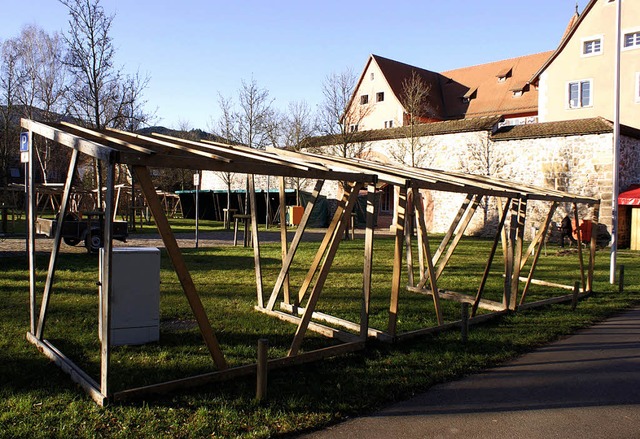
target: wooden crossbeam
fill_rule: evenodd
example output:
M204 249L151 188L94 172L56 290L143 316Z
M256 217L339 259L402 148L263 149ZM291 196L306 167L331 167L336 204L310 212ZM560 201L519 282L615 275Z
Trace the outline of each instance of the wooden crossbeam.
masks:
M279 177L279 184L280 224L281 250L282 268L283 270L285 266L284 262L287 256L288 250L286 215L286 208L285 177ZM285 276L283 280L283 288L284 302L288 304L290 301L290 292L289 273L285 270Z
M519 287L519 283L517 281L520 275L520 265L523 253L524 233L527 199L520 199L511 221L511 226L513 235L513 257L511 266L512 272L512 280L510 284L511 289L510 296L510 303L511 309L515 310Z
M322 188L324 184L324 180L318 180L310 198L306 205L305 210L297 229L291 244L283 260L282 267L275 284L268 302L266 308L273 311L279 293L288 275L293 260L302 238L312 211L315 205Z
M553 202L546 218L543 226L534 240L532 244L537 242L538 246L531 265L525 286L524 286L519 304L521 306L524 302L530 285L533 278L537 263L541 254L543 246L543 240L546 235L553 216L556 210L558 204L557 202ZM524 260L521 264L521 270L524 266Z
M206 345L215 363L219 369L227 369L227 364L216 337L212 329L205 311L178 245L158 199L148 169L142 166L134 166L133 170L145 196L146 200L155 220L155 222L164 244L197 322Z
M432 291L438 291L437 282L437 274L434 269L433 265L425 219L424 216L424 208L421 196L417 187L413 186L413 196L416 215L418 221L418 225L421 231L423 250L425 256L424 258L427 262L427 275ZM433 294L433 299L437 320L439 325L443 325L443 316L439 301L439 294Z
M348 195L343 214L338 220L331 242L319 271L318 276L307 303L306 308L295 335L289 351L288 356L293 356L298 354L306 331L310 322L312 315L321 293L337 250L347 226L350 222L350 216L357 201L359 190L363 187L363 183L355 183L345 195Z
M295 304L299 305L302 301L316 273L324 255L332 240L335 239L335 234L345 210L348 198L352 192L352 188L345 184L345 189L342 197L337 206L336 211L330 224L325 233L323 240L320 245L299 290Z
M358 341L359 337L353 334L337 329L311 321L308 324L308 329L324 336L328 338L335 339L345 342L351 342ZM265 308L256 306L254 309L263 313L287 322L297 324L299 325L303 318L279 311L272 311ZM305 308L297 308L302 310L302 315L304 315Z
M574 217L576 226L577 242L578 251L579 259L579 263L581 278L582 285L583 291L586 287L586 279L585 274L584 261L582 247L582 232L580 228L579 219L578 207L576 203L573 204L574 210Z
M365 341L368 335L369 317L369 312L372 284L373 254L373 248L374 226L376 208L375 197L375 185L371 184L367 186L366 215L366 224L364 250L363 279L363 291L361 312L360 321L360 335L362 340Z
M254 265L256 281L256 289L258 306L263 307L264 305L262 276L259 240L257 218L257 209L255 189L255 182L254 175L248 175L250 208L251 222L251 228L254 256Z
M397 315L398 311L401 276L402 254L405 229L404 230L407 201L408 182L403 186L399 187L398 202L396 208L396 217L397 215L394 248L394 254L391 291L388 326L387 332L393 337L396 335Z
M506 201L504 209L499 209L501 212L499 224L492 245L482 278L476 294L476 296L472 306L471 317L475 316L485 288L488 277L490 273L491 267L497 248L499 240L503 233L509 205L511 202L510 198ZM498 204L500 204L500 200L498 200Z
M61 202L61 208L57 217L57 227L54 235L53 246L51 252L48 269L38 322L37 328L35 334L37 339L42 340L44 331L48 306L55 277L55 274L61 241L62 240L63 220L68 210L69 202L73 179L77 168L78 158L79 152L74 149L71 156Z
M461 303L467 303L471 304L475 303L476 298L474 296L458 292L447 290L438 290L438 297L441 298L455 301ZM504 310L504 306L498 302L483 299L479 301L479 308L491 311L500 311ZM417 293L435 297L432 289L413 287L407 287L407 290ZM439 322L439 326L443 324L443 322Z

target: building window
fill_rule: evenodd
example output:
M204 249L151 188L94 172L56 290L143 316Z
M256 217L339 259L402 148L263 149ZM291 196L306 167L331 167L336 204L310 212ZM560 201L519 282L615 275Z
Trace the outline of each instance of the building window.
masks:
M634 31L636 32L625 33L623 39L623 45L625 49L632 48L636 48L640 47L640 31Z
M376 101L379 102L384 101L384 92L380 92L376 93Z
M602 53L602 40L601 36L596 38L592 38L583 40L582 49L582 54L586 56L598 55Z
M363 105L368 104L368 95L361 95L360 100L360 104Z
M374 72L371 72L370 75L370 80L374 80L375 77Z
M392 128L393 126L393 121L391 120L389 121L385 121L384 123L384 127L387 128Z
M358 126L357 124L353 124L351 125L350 126L350 132L357 132L358 130Z
M591 94L592 86L592 80L583 80L582 81L570 82L568 85L568 100L569 108L578 108L587 107L591 106L592 98Z

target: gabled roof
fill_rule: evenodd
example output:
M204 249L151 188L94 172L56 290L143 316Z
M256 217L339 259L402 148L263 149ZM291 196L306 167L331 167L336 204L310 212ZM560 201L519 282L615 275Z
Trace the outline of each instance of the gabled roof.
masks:
M441 93L440 80L440 76L438 73L376 55L372 54L369 61L375 61L383 74L393 92L398 99L402 102L403 88L403 81L412 77L412 72L416 72L430 89L429 96L427 104L429 108L427 110L428 115L439 119L445 119L444 107Z
M558 47L532 76L529 80L530 83L535 84L544 70L553 62L566 46L567 44L589 12L597 2L597 0L590 0L581 15L575 14L572 17L561 41Z
M416 72L430 88L430 94L428 99L429 117L442 120L500 115L508 116L520 114L536 114L538 107L538 91L528 87L528 81L553 52L549 51L541 53L514 58L438 73L375 55L371 55L359 81L359 86L370 63L375 61L396 97L401 99L403 81L411 76L412 72ZM514 96L514 91L525 91L521 96Z
M501 114L507 117L511 115L529 113L537 113L538 107L538 92L533 88L526 89L529 79L549 57L553 53L549 51L540 53L447 71L441 73L442 92L447 110L447 118L474 117ZM472 90L476 90L474 97L468 101L461 99ZM514 98L514 91L526 91L520 96Z

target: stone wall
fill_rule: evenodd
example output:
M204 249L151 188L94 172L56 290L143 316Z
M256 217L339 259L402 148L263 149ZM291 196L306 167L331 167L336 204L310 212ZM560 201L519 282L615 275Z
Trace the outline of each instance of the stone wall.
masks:
M492 141L487 130L439 135L422 138L419 166L436 169L492 176L510 181L533 185L601 199L600 221L611 231L612 171L613 133L525 139ZM429 231L437 233L446 232L464 199L465 194L431 191L423 191L425 198L425 208ZM620 189L624 190L631 184L640 183L640 140L623 136L621 140L620 171ZM497 223L496 199L482 201L468 230L469 233L488 235L494 233ZM367 145L370 158L392 162L391 157L404 148L398 139L371 142ZM548 212L550 202L529 201L528 206L528 218L527 237L532 233L531 227L539 227ZM215 174L205 172L203 176L203 189L225 189L226 187ZM340 190L337 182L326 182L322 193L329 198L338 198ZM559 224L564 215L571 212L572 206L568 204L559 206L552 221ZM256 188L266 189L266 176L256 176ZM244 189L244 178L238 175L232 189ZM592 212L582 206L579 212L580 218L591 219ZM303 190L310 191L315 182L302 180ZM276 189L278 179L271 177L269 186ZM287 187L294 187L293 179L288 179ZM407 153L404 162L409 164L411 159Z

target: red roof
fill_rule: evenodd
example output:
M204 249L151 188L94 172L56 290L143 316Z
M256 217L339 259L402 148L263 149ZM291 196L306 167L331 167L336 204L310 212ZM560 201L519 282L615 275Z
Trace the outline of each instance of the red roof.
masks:
M632 185L629 190L626 191L619 194L618 199L618 205L636 206L640 206L640 185Z

